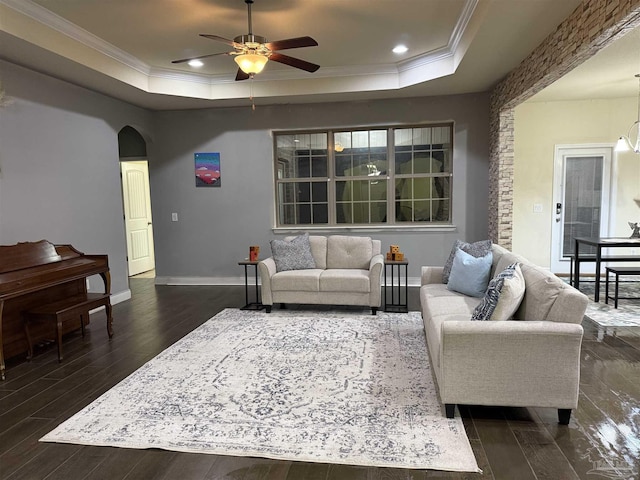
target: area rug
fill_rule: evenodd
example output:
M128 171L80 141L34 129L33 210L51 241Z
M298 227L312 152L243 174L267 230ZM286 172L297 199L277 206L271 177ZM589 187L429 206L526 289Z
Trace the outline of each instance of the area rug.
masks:
M376 316L354 313L255 312L226 309L180 340L44 437L40 441L131 448L157 448L176 451L354 465L475 472L479 470L459 414L453 419L447 419L439 402L428 358L420 313L398 314L380 313Z
M618 309L615 309L612 303L606 304L602 300L597 303L590 301L584 316L603 327L640 327L640 305L619 305Z
M590 299L585 316L599 325L606 327L640 327L640 282L625 280L625 277L621 277L622 280L620 284L619 293L620 297L637 297L634 299L620 299L618 309L614 308L613 300L610 299L608 304L605 303L605 289L604 282L601 282L600 289L600 301L597 303L593 302L595 287L593 281L580 283L580 290L587 295Z

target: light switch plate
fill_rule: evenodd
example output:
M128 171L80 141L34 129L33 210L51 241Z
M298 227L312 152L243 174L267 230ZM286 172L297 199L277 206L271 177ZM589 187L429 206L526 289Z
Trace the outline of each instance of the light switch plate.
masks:
M533 205L533 212L536 213L542 213L543 211L543 205L539 203L537 203Z
M171 215L171 218L173 222L177 222L178 220L178 214L175 212L174 211Z

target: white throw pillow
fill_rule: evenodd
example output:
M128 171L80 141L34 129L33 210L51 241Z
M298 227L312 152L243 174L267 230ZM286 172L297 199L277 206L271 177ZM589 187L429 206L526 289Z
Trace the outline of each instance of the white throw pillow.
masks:
M475 309L470 320L492 320L499 321L511 319L521 303L525 293L525 281L519 263L513 263L507 267L490 281L486 293L481 302Z
M460 249L458 249L455 254L451 269L447 289L475 297L483 297L487 288L490 276L490 271L492 264L492 252L490 251L483 257L477 258L467 253Z

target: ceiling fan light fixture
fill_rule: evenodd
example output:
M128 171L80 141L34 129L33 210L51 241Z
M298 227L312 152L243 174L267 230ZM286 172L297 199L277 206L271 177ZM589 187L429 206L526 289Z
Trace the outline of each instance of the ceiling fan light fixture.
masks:
M245 54L237 55L234 59L237 64L242 71L249 75L261 73L268 60L267 56L251 53L247 53Z
M201 60L197 59L193 59L188 62L188 65L195 68L199 68L203 66L204 64Z

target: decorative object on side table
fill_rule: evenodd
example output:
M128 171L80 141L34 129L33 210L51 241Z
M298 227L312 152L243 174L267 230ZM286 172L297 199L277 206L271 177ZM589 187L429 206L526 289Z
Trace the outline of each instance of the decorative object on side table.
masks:
M253 262L257 262L259 260L259 256L260 248L259 246L254 245L249 247L249 261Z
M629 225L632 230L632 234L631 234L630 238L640 238L640 222L634 222L636 223L628 222Z
M387 251L386 257L386 261L403 261L404 259L404 253L401 252L399 246L397 245L390 245L390 249L388 253Z

